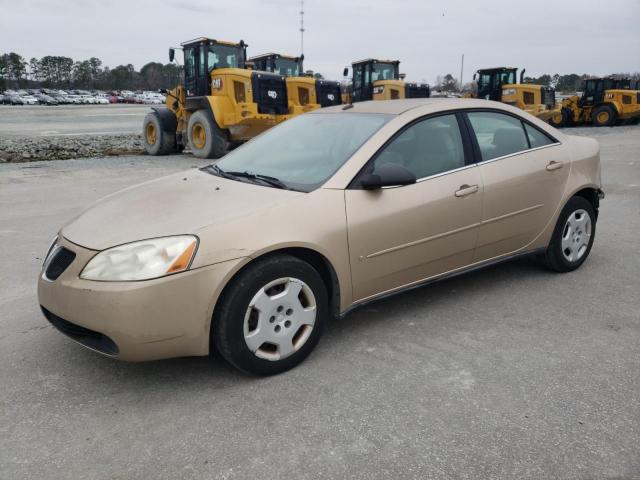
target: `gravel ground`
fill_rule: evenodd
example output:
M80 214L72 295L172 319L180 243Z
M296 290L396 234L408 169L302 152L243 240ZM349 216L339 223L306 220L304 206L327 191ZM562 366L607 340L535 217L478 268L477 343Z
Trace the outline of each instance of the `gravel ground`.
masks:
M144 116L151 110L149 105L118 105L33 106L0 106L0 162L20 162L92 157L143 153L144 149L140 133Z
M144 153L144 143L141 135L137 134L127 135L102 135L78 137L60 136L36 137L16 137L0 138L0 162L26 162L44 160L62 160L77 158L140 154Z
M640 479L640 170L640 126L611 129L575 129L573 133L596 137L602 145L603 177L607 196L602 204L596 240L590 258L578 271L562 275L550 273L528 259L512 262L442 282L372 304L331 325L316 351L299 367L281 376L259 379L238 374L219 359L194 358L126 365L79 347L49 326L39 313L35 289L42 255L59 226L98 198L126 186L204 163L189 156L123 157L0 165L0 264L0 479L165 479L188 478L227 479L261 478L330 479Z

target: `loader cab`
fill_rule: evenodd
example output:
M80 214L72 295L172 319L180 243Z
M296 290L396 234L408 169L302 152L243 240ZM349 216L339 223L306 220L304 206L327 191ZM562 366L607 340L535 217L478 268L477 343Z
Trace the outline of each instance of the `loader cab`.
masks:
M246 45L242 40L238 43L224 42L202 37L181 44L184 52L184 84L187 97L211 95L211 72L216 69L227 68L245 68L246 58Z
M373 100L374 92L374 82L383 81L396 80L400 80L399 67L399 61L368 59L352 63L352 73L353 77L352 84L352 102Z
M580 106L590 106L604 102L605 91L618 88L618 80L611 78L595 78L585 80L583 93L580 102Z
M502 101L502 86L509 84L516 84L517 80L516 76L517 72L517 68L505 67L497 67L499 68L482 69L477 71L476 75L474 75L474 80L477 76L477 98L498 101Z
M303 62L304 56L294 57L273 53L256 56L251 58L250 61L254 63L256 70L266 71L289 77L298 77L303 75Z

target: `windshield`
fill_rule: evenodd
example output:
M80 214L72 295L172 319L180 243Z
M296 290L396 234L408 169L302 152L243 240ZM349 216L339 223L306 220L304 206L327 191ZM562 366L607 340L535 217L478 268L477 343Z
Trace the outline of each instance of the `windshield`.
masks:
M371 81L374 82L380 80L393 80L397 78L395 74L396 68L394 64L384 63L373 63L372 68L372 76Z
M209 71L219 68L238 68L240 61L240 55L241 49L237 47L217 44L208 47L208 64Z
M327 113L325 114L308 114L299 116L271 129L228 154L215 165L225 172L244 172L260 176L267 176L277 179L290 189L309 192L320 186L334 174L367 139L393 117L392 115L343 113Z
M299 63L293 59L279 58L274 61L274 73L285 76L300 76L300 70Z

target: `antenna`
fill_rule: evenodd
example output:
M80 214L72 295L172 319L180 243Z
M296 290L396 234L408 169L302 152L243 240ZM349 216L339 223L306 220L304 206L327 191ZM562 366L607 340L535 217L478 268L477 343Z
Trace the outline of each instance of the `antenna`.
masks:
M305 54L304 53L304 30L305 32L304 25L304 0L301 0L300 3L301 7L300 12L300 28L299 30L301 34L301 55Z

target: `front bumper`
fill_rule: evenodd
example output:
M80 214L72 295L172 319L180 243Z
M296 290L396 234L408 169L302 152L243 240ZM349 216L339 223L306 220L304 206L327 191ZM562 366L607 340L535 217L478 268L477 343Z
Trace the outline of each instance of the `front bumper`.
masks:
M76 256L73 261L55 281L49 281L42 273L38 282L38 299L45 315L56 328L86 347L112 357L128 361L141 361L186 356L208 355L209 350L209 337L210 323L215 303L225 284L243 263L244 259L232 260L153 280L130 282L103 282L80 279L79 274L87 263L97 252L83 248L61 238L57 244L74 252Z

